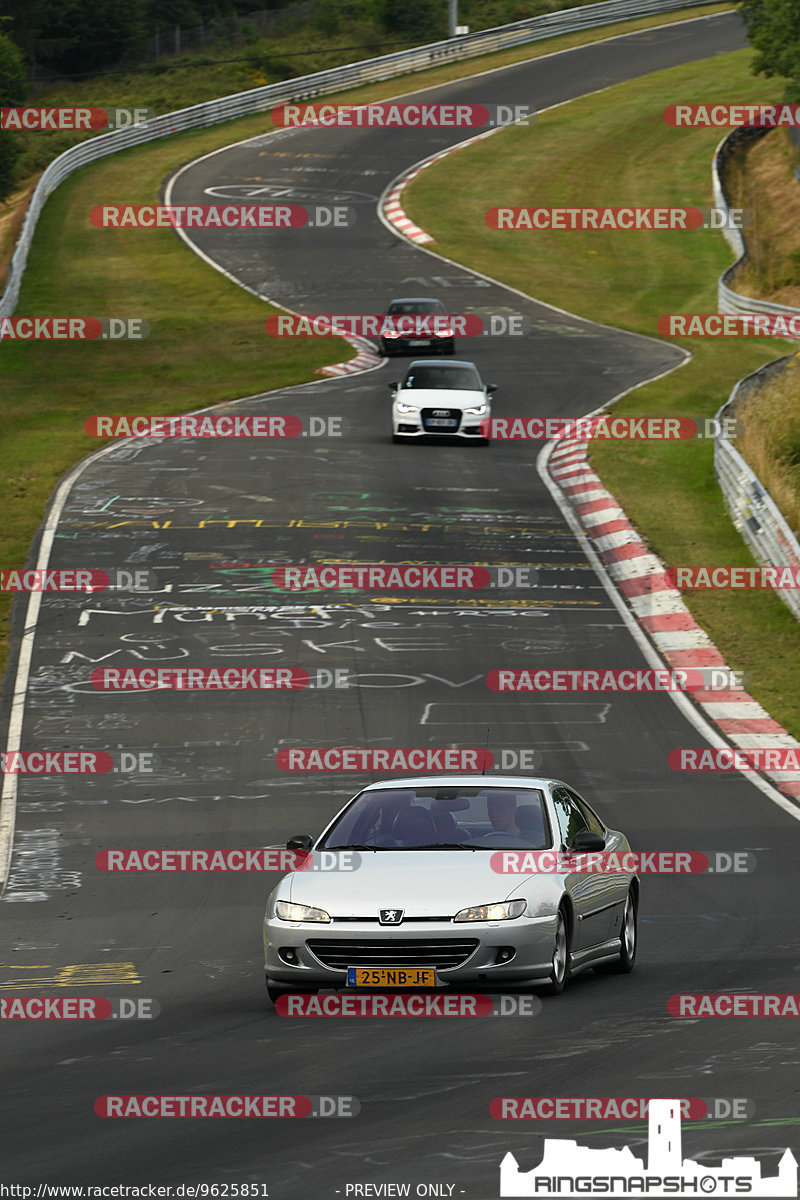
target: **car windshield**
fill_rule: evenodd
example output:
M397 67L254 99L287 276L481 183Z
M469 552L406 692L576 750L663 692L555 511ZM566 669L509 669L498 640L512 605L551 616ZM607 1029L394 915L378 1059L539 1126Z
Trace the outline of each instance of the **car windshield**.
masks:
M408 300L404 301L393 302L389 306L387 312L392 315L399 315L437 313L445 313L444 305L439 301L432 300L428 301L424 300Z
M504 848L545 849L553 845L542 790L535 788L494 788L490 786L434 786L365 790L355 798L317 848L374 847L384 849L458 849L491 851Z
M483 390L476 369L468 365L460 366L441 364L412 368L401 385L405 389L436 389Z

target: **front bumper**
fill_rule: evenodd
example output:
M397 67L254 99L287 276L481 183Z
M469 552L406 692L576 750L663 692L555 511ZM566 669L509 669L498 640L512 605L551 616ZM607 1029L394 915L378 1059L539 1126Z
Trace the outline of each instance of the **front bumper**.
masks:
M346 986L346 966L395 966L412 965L435 966L441 983L454 985L515 982L546 979L551 972L556 917L523 917L512 921L463 923L409 921L390 930L373 922L349 921L326 924L285 922L275 918L263 921L265 974L270 980L296 989ZM463 943L467 941L478 943L457 966L438 966L430 944ZM354 960L333 968L322 959L347 957L346 943L352 943ZM392 961L392 944L406 943L398 961ZM419 944L419 956L407 947L410 942ZM336 954L326 951L325 946L334 943ZM308 944L315 943L316 953ZM373 950L374 943L382 944Z
M418 437L427 437L462 438L466 440L483 440L481 424L487 420L488 414L482 415L457 413L452 416L441 418L432 418L426 415L423 410L416 412L399 412L393 406L392 415L392 426L394 435L411 438ZM435 425L430 422L440 420L458 422L454 425Z
M440 337L405 338L388 339L381 337L380 342L381 353L386 357L398 354L416 354L424 349L436 353L451 354L455 353L455 345L454 338Z

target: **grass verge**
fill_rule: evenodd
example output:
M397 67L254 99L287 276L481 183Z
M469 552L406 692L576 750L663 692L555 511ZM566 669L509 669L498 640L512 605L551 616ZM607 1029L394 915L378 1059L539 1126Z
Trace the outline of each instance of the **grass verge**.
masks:
M670 206L711 204L710 163L720 131L672 129L664 124L660 114L669 103L724 103L739 95L753 101L776 101L776 84L749 75L749 50L664 71L542 114L531 129L515 128L479 142L423 172L407 192L404 206L411 217L437 240L432 249L550 303L607 324L655 336L657 317L668 312L716 312L716 281L731 259L726 241L714 232L501 232L487 229L483 214L494 206L624 204ZM594 443L590 460L654 551L671 565L751 565L753 560L726 513L713 470L711 442ZM778 598L769 592L708 592L687 593L689 607L734 668L748 671L754 696L796 736L800 736L800 697L794 684L800 662L800 627ZM679 339L695 356L685 367L617 402L618 415L712 416L737 380L787 350L787 344L776 339ZM458 196L458 204L442 208L442 195Z

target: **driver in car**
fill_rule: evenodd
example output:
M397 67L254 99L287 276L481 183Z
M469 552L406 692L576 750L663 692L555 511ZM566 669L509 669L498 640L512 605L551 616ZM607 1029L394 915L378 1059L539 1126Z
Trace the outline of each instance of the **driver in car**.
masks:
M487 797L487 812L494 830L500 832L506 832L517 837L522 836L522 832L518 826L515 817L517 802L515 795L495 795Z

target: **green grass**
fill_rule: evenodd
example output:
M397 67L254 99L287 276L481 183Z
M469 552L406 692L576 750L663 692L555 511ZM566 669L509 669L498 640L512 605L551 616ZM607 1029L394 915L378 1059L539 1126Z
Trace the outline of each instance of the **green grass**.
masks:
M264 132L272 123L264 113L117 154L78 172L52 194L40 217L15 316L144 316L153 331L145 342L4 343L0 351L0 434L5 449L0 469L4 516L0 537L0 566L20 566L25 560L57 478L100 444L83 435L83 420L96 413L174 413L312 379L316 367L352 356L351 348L341 340L278 339L265 336L262 321L273 310L208 267L169 231L97 231L88 224L87 214L101 196L119 196L132 203L156 203L163 178L175 167L217 147ZM150 87L147 76L119 77L61 89L37 97L37 104L80 104L152 107L159 111L268 81L232 74L215 74L162 70ZM591 30L341 93L337 101L379 99L630 30L663 23L659 16ZM0 674L6 666L11 596L0 593ZM669 20L730 8L722 5L670 14ZM59 152L65 145L47 140L50 148Z
M676 130L663 124L661 113L668 103L779 99L776 84L749 75L749 50L658 73L542 114L530 129L511 129L471 146L422 173L407 192L404 205L411 218L437 239L432 249L550 303L603 323L655 336L657 317L668 312L715 312L717 277L732 260L727 243L715 232L504 232L487 229L483 216L490 207L573 204L711 205L710 162L721 131ZM669 564L752 564L752 558L725 511L714 473L711 442L595 443L590 460L651 547ZM800 700L795 683L800 660L800 627L778 598L769 592L709 592L686 595L690 609L734 667L749 672L754 696L796 736L800 736ZM727 398L734 383L767 360L786 353L789 345L779 340L682 338L695 357L687 366L617 402L618 415L711 416ZM441 195L458 195L458 207L441 206Z

